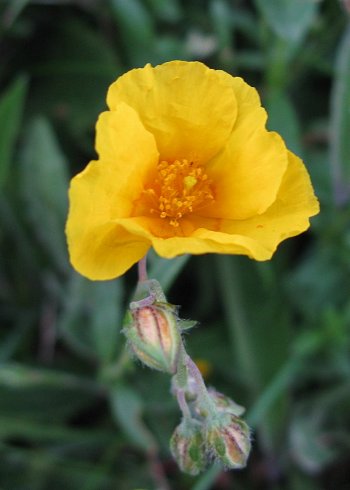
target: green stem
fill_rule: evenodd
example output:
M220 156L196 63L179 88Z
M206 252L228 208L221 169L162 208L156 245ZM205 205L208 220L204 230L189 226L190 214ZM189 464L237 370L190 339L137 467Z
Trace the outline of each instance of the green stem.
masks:
M186 365L188 372L192 377L195 381L198 398L199 405L206 411L207 411L209 415L214 417L217 415L217 411L215 405L209 395L201 374L197 366L191 358L186 353L185 359Z
M179 349L179 353L177 369L174 379L177 386L182 389L186 388L188 381L188 377L186 365L185 361L187 354L184 347L183 343L181 341L181 345Z
M181 389L181 388L177 388L179 389L176 389L176 395L178 403L179 406L184 418L188 420L192 418L190 410L186 401L184 390Z
M176 389L176 393L180 408L186 418L186 406L188 410L188 406L184 397L184 401L186 403L185 412L183 409L183 400L181 399L181 393L184 395L190 379L194 382L193 388L195 391L197 396L198 404L201 408L211 416L215 416L217 413L215 405L210 397L200 371L197 366L187 353L182 343L180 350L177 368L177 371L174 378Z

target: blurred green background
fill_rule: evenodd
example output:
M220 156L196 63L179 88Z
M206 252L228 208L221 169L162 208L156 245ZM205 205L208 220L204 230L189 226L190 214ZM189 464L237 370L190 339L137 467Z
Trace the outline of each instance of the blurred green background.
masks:
M350 45L349 2L334 0L45 0L0 0L0 247L0 490L231 490L350 490ZM116 281L92 283L76 274L68 263L64 234L68 180L94 157L94 126L98 113L105 109L105 94L110 83L126 70L150 62L154 64L173 59L202 60L209 66L242 76L258 89L269 114L269 127L282 133L290 148L305 160L321 203L321 211L306 234L283 243L271 262L256 263L244 257L207 256L179 258L170 262L151 256L149 274L161 281L172 303L182 305L181 316L198 320L201 324L186 336L187 351L201 364L208 383L247 407L247 419L253 428L254 447L246 470L224 473L215 467L195 478L181 474L169 455L168 440L181 415L169 391L169 378L129 360L120 331L122 317L136 281L135 269ZM160 484L162 471L167 481Z

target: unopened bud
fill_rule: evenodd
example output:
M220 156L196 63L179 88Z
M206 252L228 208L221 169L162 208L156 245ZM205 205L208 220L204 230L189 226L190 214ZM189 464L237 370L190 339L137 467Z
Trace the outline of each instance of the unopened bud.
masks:
M227 468L236 469L245 467L251 449L250 434L249 428L245 422L233 414L225 414L220 420L216 420L209 425L207 430L206 441L209 453L217 460L224 464Z
M196 425L184 419L179 426L175 430L170 441L170 447L172 454L178 465L182 471L191 475L198 475L207 465L207 458L202 434L200 425Z
M231 399L225 395L217 391L213 388L209 388L208 392L216 407L220 412L224 412L232 414L236 416L242 415L245 411L244 407L238 404Z
M129 343L130 348L140 361L152 368L171 373L176 372L177 361L181 342L181 338L177 322L176 312L174 307L165 303L155 303L149 306L145 306L138 308L132 308L127 314L124 331Z

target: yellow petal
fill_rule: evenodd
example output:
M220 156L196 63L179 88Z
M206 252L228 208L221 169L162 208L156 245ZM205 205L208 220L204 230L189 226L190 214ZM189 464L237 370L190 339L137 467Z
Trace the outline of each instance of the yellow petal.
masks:
M122 274L143 256L150 246L150 242L128 233L116 223L117 219L129 217L132 213L134 202L143 188L145 177L157 165L158 155L153 136L143 128L134 110L123 104L115 111L102 115L97 126L97 148L99 153L105 160L91 162L83 171L72 179L69 193L70 205L66 229L69 251L72 264L78 272L92 279L109 279Z
M111 171L115 172L114 183L114 188L116 192L125 194L125 198L131 202L140 195L145 183L152 175L156 170L159 156L155 140L152 134L144 128L136 112L130 107L122 103L113 111L105 112L100 115L96 127L96 150L105 167L108 165L112 167Z
M213 180L215 187L215 203L204 210L205 216L218 217L230 219L245 219L258 214L262 214L275 200L284 173L287 167L287 150L281 137L277 133L266 131L265 126L267 117L265 111L260 105L259 97L255 89L246 84L241 78L231 78L238 105L238 115L230 137L223 151L207 164L206 169L209 177Z
M317 199L314 194L308 173L303 163L297 156L288 151L288 167L283 179L276 201L273 204L263 215L246 220L236 221L226 220L221 224L220 231L224 233L244 235L255 243L247 248L247 255L257 260L265 260L270 259L280 242L290 237L296 236L308 229L310 225L309 218L319 213L319 204Z
M254 246L254 240L244 236L233 236L230 234L214 231L220 229L220 220L197 218L185 219L181 221L181 231L177 230L178 233L186 232L174 237L174 228L164 220L144 217L117 220L118 224L124 228L126 232L137 236L141 239L150 240L155 250L161 257L168 258L173 258L179 255L190 253L195 255L209 253L217 253L242 254L249 255L249 249L246 245Z
M72 179L69 193L70 205L66 228L67 237L70 259L74 268L83 275L94 280L110 279L121 275L144 255L148 250L150 243L128 233L116 224L116 218L123 216L128 216L132 208L132 204L126 190L119 186L118 173L113 165L106 165L102 162L91 162L85 170Z
M209 69L204 64L197 62L172 61L154 68L150 65L130 71L121 77L110 87L107 98L108 105L113 111L122 100L135 109L139 115L145 127L155 136L158 148L162 159L170 161L183 158L201 162L206 162L222 149L230 134L236 117L237 109L236 101L229 75L223 77L222 72Z
M150 243L126 232L124 228L115 223L111 222L110 223L92 228L80 235L76 234L77 229L72 227L68 224L67 228L68 242L71 263L75 269L83 275L92 280L107 280L115 278L123 274L146 254L150 247Z
M166 258L171 258L185 253L198 254L210 253L243 254L260 261L270 259L280 242L290 237L300 234L309 227L309 218L319 212L319 205L313 191L309 176L301 160L289 151L288 156L289 165L286 172L275 203L262 215L245 220L222 220L198 217L194 216L185 220L185 236L162 237L151 235L159 231L155 228L151 231L151 221L135 221L126 225L126 229L130 232L132 226L133 233L151 240L154 248L159 255ZM153 226L158 227L153 220Z
M210 232L209 230L199 229L191 237L175 237L165 240L153 239L153 246L156 252L162 257L170 259L183 254L191 254L196 255L210 253L237 254L247 255L246 241L246 237L231 237L228 235L220 234L224 236L218 238L217 232Z

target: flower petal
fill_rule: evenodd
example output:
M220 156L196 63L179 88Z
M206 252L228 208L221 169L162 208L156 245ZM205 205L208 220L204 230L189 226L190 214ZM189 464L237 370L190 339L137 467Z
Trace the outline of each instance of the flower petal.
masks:
M112 167L111 171L115 173L114 179L111 183L113 189L131 202L140 195L145 183L155 171L159 156L155 140L152 134L144 128L135 110L122 102L115 110L102 113L99 117L96 127L96 150L104 166L108 165Z
M319 205L313 191L309 176L301 160L289 151L288 156L289 165L286 172L275 203L262 215L245 220L222 220L198 217L193 217L187 220L186 229L190 236L176 236L169 238L162 238L158 236L150 237L149 223L137 224L140 228L135 228L134 232L152 240L153 247L160 256L170 258L187 253L195 254L212 253L243 254L260 261L270 259L280 242L290 237L300 234L309 227L309 218L319 212Z
M287 167L287 150L282 138L276 133L267 131L265 127L267 116L265 111L260 105L259 97L255 89L246 84L241 78L231 78L238 104L238 115L233 130L225 147L206 167L208 175L214 182L216 194L214 204L206 208L203 213L205 216L220 217L230 219L245 219L258 214L262 214L275 200L284 173Z
M143 256L148 250L151 243L131 235L116 224L116 218L123 216L128 216L132 207L127 191L120 187L121 182L118 178L118 172L114 166L94 161L87 166L85 170L72 179L69 192L70 206L66 229L68 245L71 263L76 270L88 278L95 280L110 279L122 274Z
M254 242L254 246L247 246L247 255L257 260L265 260L270 259L280 242L286 239L297 235L308 229L310 225L309 218L319 213L319 204L313 190L309 175L301 159L292 153L288 151L288 167L284 177L275 202L264 214L247 220L224 220L221 225L220 230L223 233L243 235Z
M81 235L73 233L74 228L67 224L68 243L71 263L75 269L86 277L92 280L107 280L115 278L121 275L125 272L143 257L147 252L150 247L150 243L136 236L129 233L122 227L113 222L90 229Z
M110 279L122 274L144 255L150 246L150 242L128 233L116 223L117 218L129 217L133 209L134 201L139 195L143 188L145 178L156 165L159 158L153 136L144 129L134 110L122 104L114 112L102 114L97 127L97 150L106 160L92 162L79 174L72 179L69 194L70 206L66 229L69 251L72 264L80 273L92 279Z
M209 69L204 64L197 62L190 62L172 61L154 68L148 64L144 68L132 70L121 77L110 87L107 98L110 109L114 110L121 101L125 102L136 110L146 128L155 136L161 159L171 161L184 158L202 163L207 161L220 151L225 144L232 129L237 113L237 105L229 75L223 77L222 72Z

